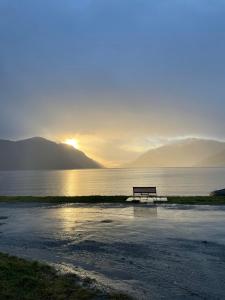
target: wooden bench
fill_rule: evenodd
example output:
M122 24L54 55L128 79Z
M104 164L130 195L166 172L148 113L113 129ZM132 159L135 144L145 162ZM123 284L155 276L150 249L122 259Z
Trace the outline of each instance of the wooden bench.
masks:
M133 187L133 196L128 198L126 201L128 202L139 203L149 203L166 202L168 201L167 197L162 196L158 197L157 195L157 191L156 187Z
M142 198L143 197L157 197L157 191L156 187L133 187L133 198L138 197Z

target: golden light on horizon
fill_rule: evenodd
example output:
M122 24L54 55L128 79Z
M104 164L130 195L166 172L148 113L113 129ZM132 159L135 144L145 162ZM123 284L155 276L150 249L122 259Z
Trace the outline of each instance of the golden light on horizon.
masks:
M76 149L80 148L79 147L79 143L78 140L73 138L74 139L66 139L64 143L73 147Z

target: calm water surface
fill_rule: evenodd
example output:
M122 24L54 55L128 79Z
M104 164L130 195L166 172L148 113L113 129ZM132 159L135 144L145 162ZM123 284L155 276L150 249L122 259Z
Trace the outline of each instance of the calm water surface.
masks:
M110 169L88 170L73 170L51 171L0 171L0 195L60 195L64 196L83 195L131 195L132 187L137 185L144 186L157 186L159 194L164 195L206 195L213 190L225 187L225 168L154 168L150 169Z

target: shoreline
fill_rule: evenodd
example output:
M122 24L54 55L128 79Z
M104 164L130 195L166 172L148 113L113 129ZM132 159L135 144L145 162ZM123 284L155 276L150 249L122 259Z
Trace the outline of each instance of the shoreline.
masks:
M116 204L120 203L130 205L135 203L129 203L125 201L129 196L122 195L120 196L110 196L90 195L88 196L0 196L0 203L8 202L14 203L23 202L52 203L60 204L73 203L95 204L102 203L107 203ZM164 202L164 204L168 204L201 205L225 205L225 196L167 196L168 202ZM160 202L154 202L158 205L163 204ZM141 204L134 204L139 205Z
M64 274L58 271L53 267L46 263L40 262L36 260L29 260L21 258L17 256L13 256L6 253L0 252L0 266L1 270L0 277L0 299L32 299L34 300L49 299L59 300L64 299L72 300L79 299L93 299L126 300L133 299L132 297L118 291L107 291L93 280L87 277L83 278L73 273L68 273Z

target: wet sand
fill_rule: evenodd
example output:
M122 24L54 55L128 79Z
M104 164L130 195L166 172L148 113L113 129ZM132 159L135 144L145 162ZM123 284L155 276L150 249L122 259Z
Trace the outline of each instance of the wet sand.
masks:
M225 299L225 206L204 206L164 205L159 207L129 206L122 204L79 204L61 204L57 205L34 203L0 203L0 251L30 259L41 260L49 263L64 271L74 271L83 276L87 276L97 279L100 283L126 292L140 299Z

